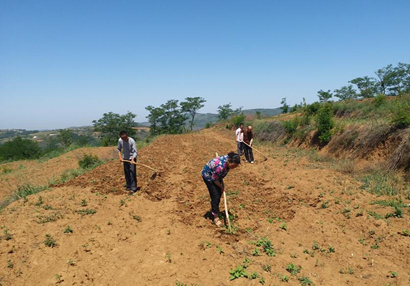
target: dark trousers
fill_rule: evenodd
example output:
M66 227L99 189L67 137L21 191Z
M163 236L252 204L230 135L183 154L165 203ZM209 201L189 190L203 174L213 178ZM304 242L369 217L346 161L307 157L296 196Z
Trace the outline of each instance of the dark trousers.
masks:
M253 151L251 147L250 147L245 144L244 143L244 147L245 157L247 161L254 161Z
M137 183L136 170L136 166L137 165L126 162L123 163L124 167L124 171L126 182L126 187L132 190L132 191L136 191L137 189Z
M221 190L215 183L211 181L211 182L204 179L203 179L208 189L210 195L211 201L211 210L215 218L219 213L219 208L220 200L222 195L222 191ZM223 182L221 179L220 182L222 185L223 187Z
M239 156L241 156L243 153L244 146L243 142L241 142L237 141L237 151Z

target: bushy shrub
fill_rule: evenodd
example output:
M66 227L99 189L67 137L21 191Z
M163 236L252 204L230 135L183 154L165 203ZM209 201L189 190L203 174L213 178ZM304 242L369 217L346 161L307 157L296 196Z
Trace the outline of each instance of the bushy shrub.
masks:
M307 105L304 109L304 113L308 115L315 115L320 108L321 104L318 102L314 102L314 103Z
M328 103L321 107L317 113L316 120L316 122L318 130L318 134L319 138L322 143L326 143L330 142L332 134L331 135L331 130L334 126L334 122L332 116L332 106Z
M386 96L383 94L378 94L373 100L374 105L375 107L379 107L385 103L386 101Z
M289 121L283 121L282 123L285 130L288 134L293 134L296 130L298 126L299 122L298 118L295 117L293 120Z
M245 115L244 114L240 114L240 115L233 116L230 121L231 121L232 125L236 127L237 127L242 123L243 123L245 119Z
M1 145L0 146L0 161L7 160L35 159L40 157L42 151L38 143L28 139L22 139L21 137L17 137L12 140Z
M213 126L213 123L212 122L208 122L205 124L205 128L207 129Z
M97 156L95 155L91 155L85 154L79 162L79 166L84 169L91 168L98 166L101 162Z
M391 122L395 128L405 128L409 126L410 126L410 95L408 95L395 100L394 104L392 105L391 114L392 112Z

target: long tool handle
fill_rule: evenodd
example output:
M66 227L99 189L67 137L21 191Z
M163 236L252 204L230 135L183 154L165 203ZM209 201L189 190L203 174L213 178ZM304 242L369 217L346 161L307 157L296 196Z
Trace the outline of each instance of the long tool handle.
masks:
M256 151L262 155L267 159L268 157L258 150L248 144L243 141L244 144Z
M140 165L147 168L152 170L153 171L155 172L158 171L153 168L144 164L140 163L127 160L122 160L122 162L126 162L137 165Z
M232 232L231 227L231 225L228 211L227 202L226 192L225 191L223 192L224 196L224 201L225 213L228 223L229 230L230 234Z

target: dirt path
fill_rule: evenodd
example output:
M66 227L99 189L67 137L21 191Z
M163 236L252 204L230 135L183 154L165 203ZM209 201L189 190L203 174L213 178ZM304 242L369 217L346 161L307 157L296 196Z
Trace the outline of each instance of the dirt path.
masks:
M256 153L256 165L244 164L230 173L225 180L229 208L232 215L235 234L227 234L225 230L215 228L204 216L210 207L208 193L199 173L203 166L215 153L224 154L236 147L226 130L208 129L201 132L185 135L160 137L151 145L140 151L139 161L161 170L161 175L151 182L152 171L138 167L139 195L128 196L123 190L122 164L112 161L53 190L34 195L9 205L0 215L1 238L0 245L0 285L7 285L147 285L174 285L179 282L189 285L297 285L310 280L318 285L406 285L409 279L408 269L410 253L409 238L399 233L409 228L409 210L403 208L403 218L375 219L371 211L384 215L393 209L369 204L377 198L361 190L359 184L346 176L328 169L321 162L311 162L300 153L282 148L261 148L270 156L267 162L258 161L261 157ZM249 275L255 272L256 279L240 278L230 281L230 270L244 263L245 258ZM266 248L270 256L253 243L263 238L274 246ZM56 240L56 247L47 247L44 243L47 233ZM63 233L69 224L74 233ZM294 276L286 268L294 268Z

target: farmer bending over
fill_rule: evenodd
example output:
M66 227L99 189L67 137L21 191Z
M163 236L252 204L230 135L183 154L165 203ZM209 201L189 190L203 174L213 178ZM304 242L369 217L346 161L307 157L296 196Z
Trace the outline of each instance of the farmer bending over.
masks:
M202 171L202 176L205 183L208 189L211 199L211 204L214 224L219 227L223 225L219 218L219 205L221 196L225 190L224 187L223 179L228 173L232 169L236 168L240 163L240 156L233 152L228 153L230 154L217 157L209 161L204 167Z
M123 162L125 178L126 182L126 190L131 191L130 195L137 191L136 165L122 160L126 160L136 162L137 156L137 149L136 144L133 138L129 137L128 136L126 131L120 131L120 138L118 141L118 145L117 149L119 158L121 162ZM121 156L121 151L123 151L123 156Z

